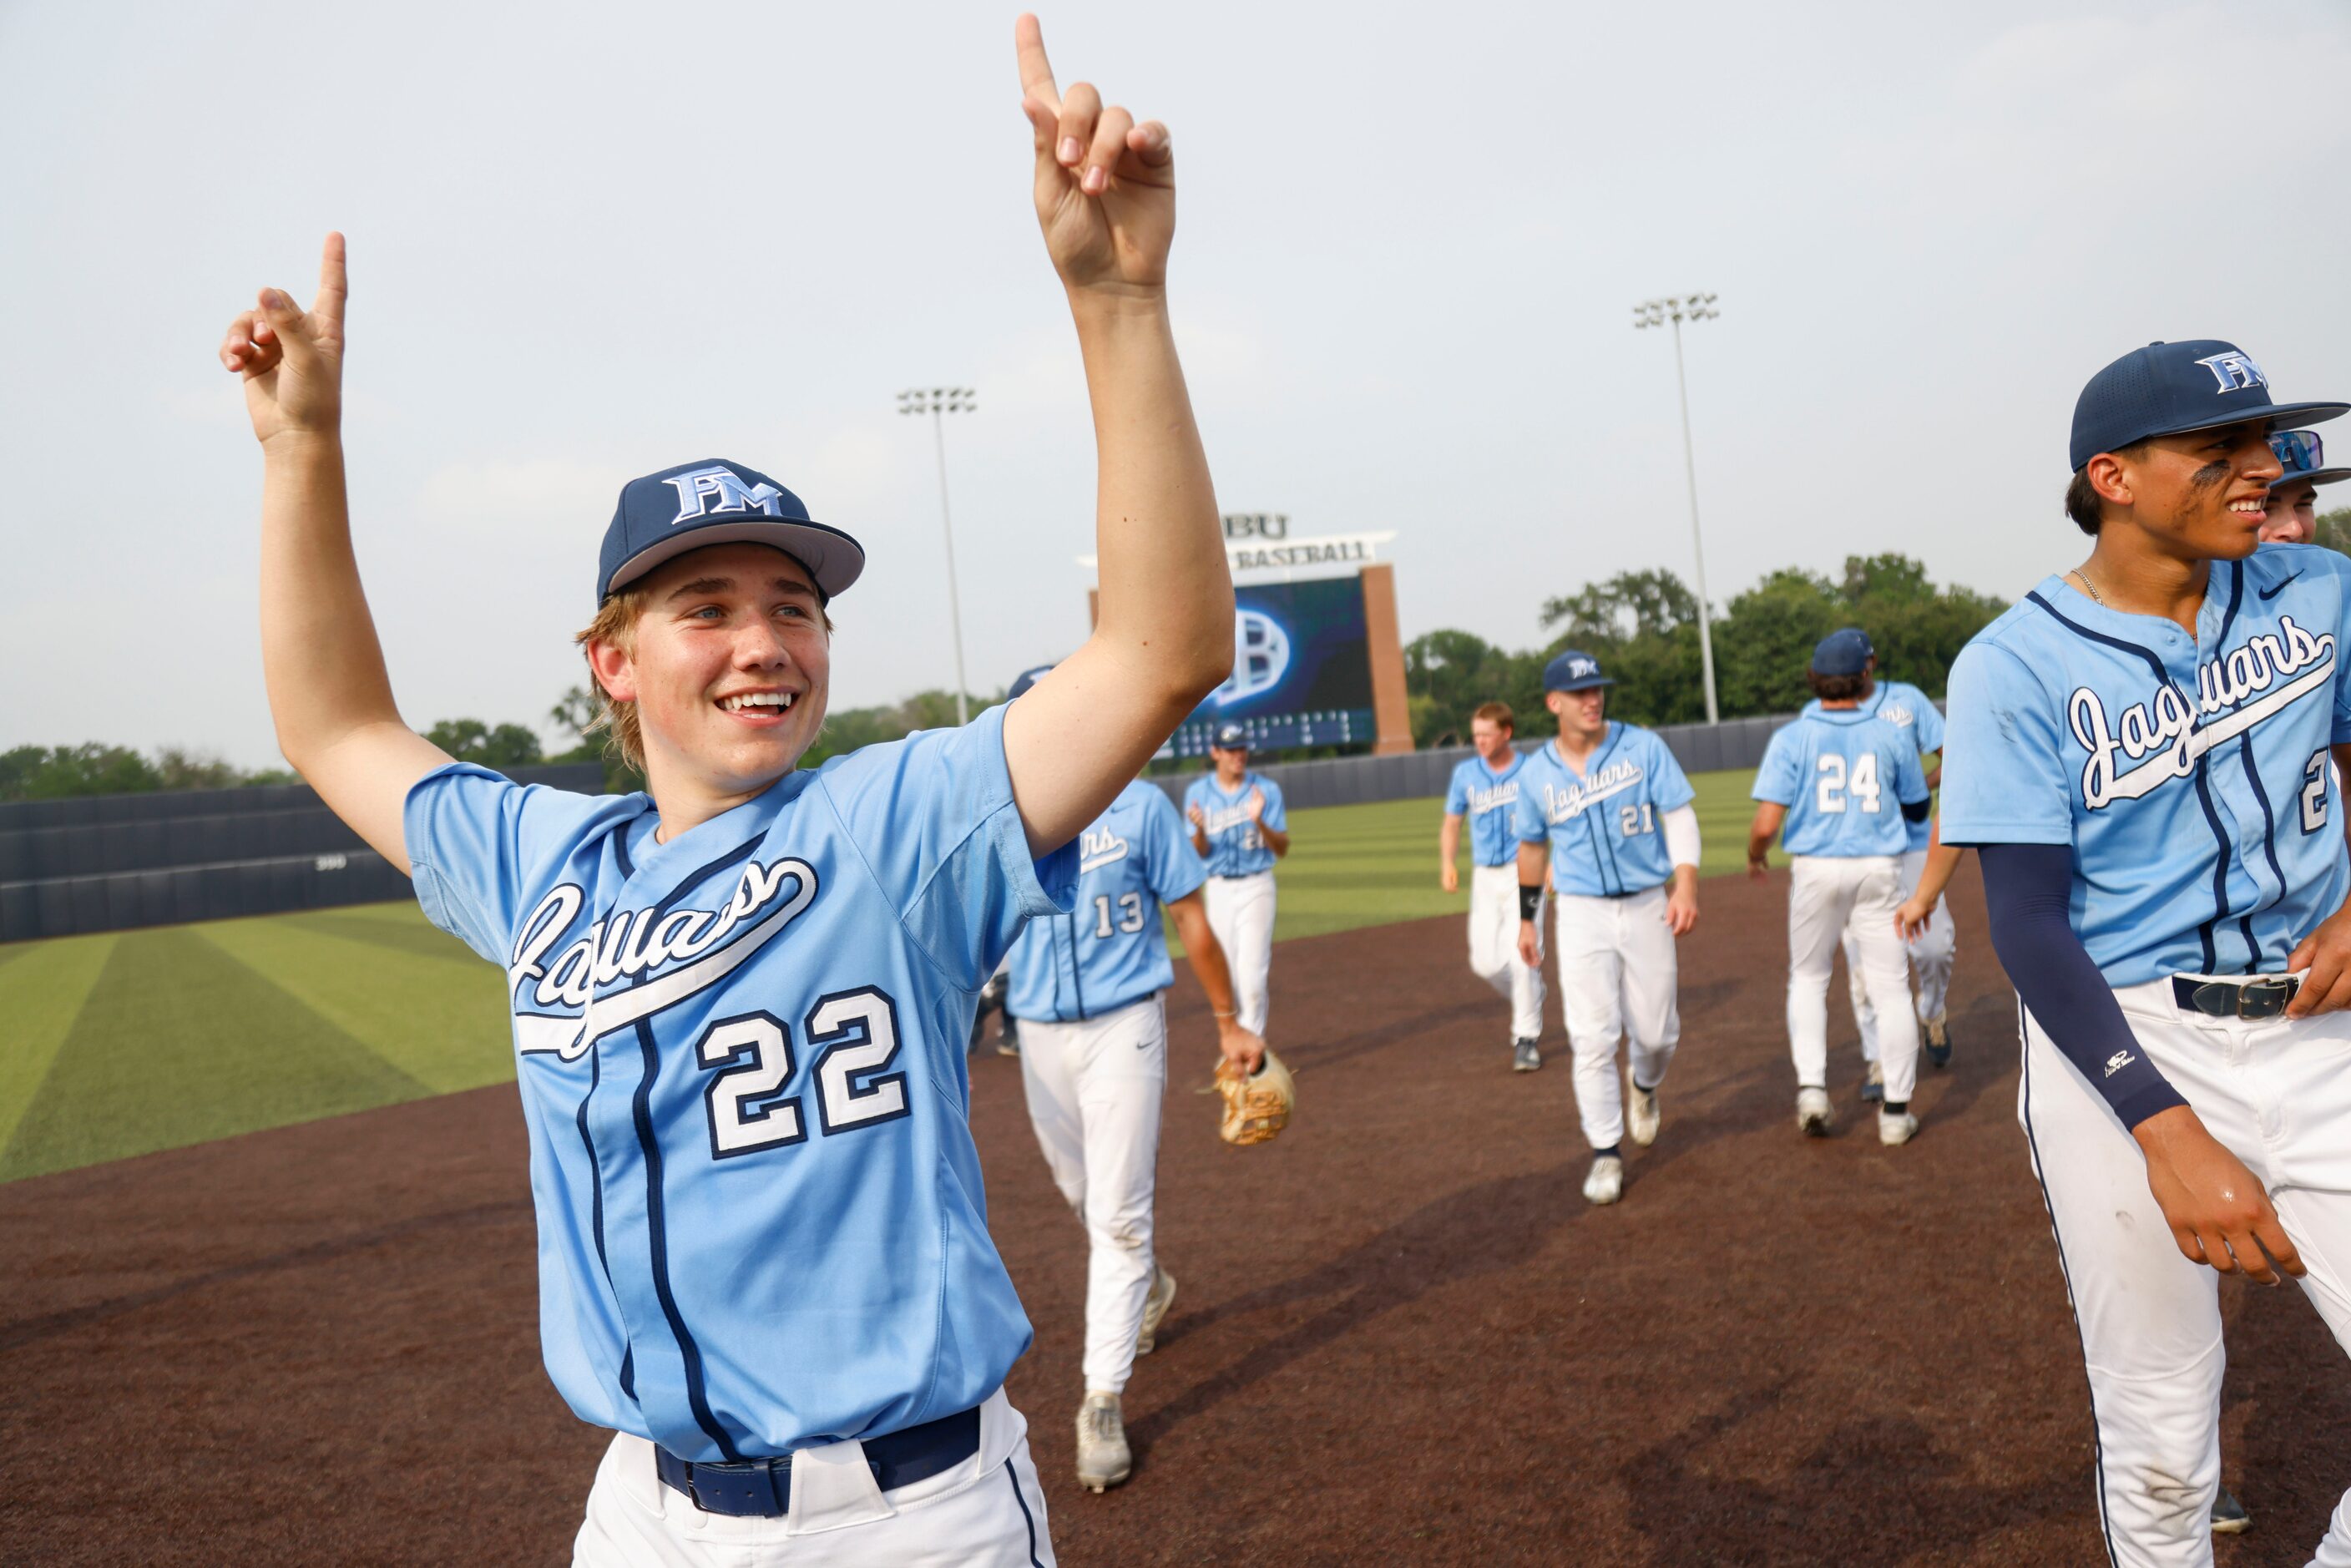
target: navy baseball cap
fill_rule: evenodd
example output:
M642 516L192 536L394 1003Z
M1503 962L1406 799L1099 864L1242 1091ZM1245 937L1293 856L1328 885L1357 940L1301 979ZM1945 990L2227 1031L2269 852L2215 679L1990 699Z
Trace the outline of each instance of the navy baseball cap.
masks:
M2071 432L2069 468L2078 473L2093 456L2154 437L2214 428L2252 419L2267 421L2272 428L2331 420L2351 410L2351 404L2336 402L2273 403L2265 374L2247 354L2222 340L2200 340L2177 343L2157 342L2122 356L2094 375L2078 397Z
M1544 669L1543 685L1546 693L1577 691L1615 684L1612 678L1604 675L1598 662L1588 654L1573 650L1565 650L1551 660Z
M1243 726L1238 723L1229 721L1217 726L1213 734L1212 745L1217 747L1231 749L1248 749L1248 735Z
M862 547L847 533L811 520L801 499L771 478L740 464L713 459L684 464L631 481L624 486L603 540L599 567L598 602L673 557L705 546L742 541L768 544L789 554L806 570L827 601L854 584L865 563Z
M1020 673L1008 688L1007 701L1017 699L1027 692L1055 667L1051 663L1032 667Z
M1862 674L1874 653L1868 638L1857 629L1846 628L1831 633L1817 643L1812 656L1810 667L1813 673L1824 676L1844 676Z
M1832 634L1836 637L1847 637L1857 639L1862 649L1865 658L1875 658L1874 643L1865 630L1858 627L1845 627Z
M2351 467L2325 467L2323 440L2315 431L2285 431L2273 433L2269 439L2273 454L2279 458L2283 471L2279 478L2272 482L2272 489L2293 481L2322 486L2351 476Z

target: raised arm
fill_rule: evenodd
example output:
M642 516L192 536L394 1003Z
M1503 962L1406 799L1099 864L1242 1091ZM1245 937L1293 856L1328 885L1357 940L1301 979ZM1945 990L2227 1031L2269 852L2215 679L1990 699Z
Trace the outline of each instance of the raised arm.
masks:
M417 779L450 758L401 721L351 549L339 418L347 280L343 236L330 233L325 242L318 295L306 313L279 289L262 289L256 308L235 318L219 351L224 367L242 376L249 416L264 454L260 570L260 619L264 672L277 741L286 758L345 822L404 873L409 869L402 828L404 797Z
M1105 104L1091 84L1058 89L1035 17L1023 16L1015 27L1024 109L1034 132L1034 199L1049 251L1067 293L1087 374L1098 457L1099 618L1092 636L1007 712L1004 738L1013 792L1032 848L1041 853L1071 840L1095 818L1231 668L1234 600L1210 477L1175 347L1166 300L1165 266L1175 222L1174 162L1167 128Z

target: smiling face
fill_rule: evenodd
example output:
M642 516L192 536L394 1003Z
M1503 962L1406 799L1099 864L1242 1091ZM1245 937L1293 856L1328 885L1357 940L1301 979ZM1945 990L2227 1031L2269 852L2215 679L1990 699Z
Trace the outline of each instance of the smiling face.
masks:
M2279 483L2269 489L2262 525L2259 534L2260 542L2307 544L2314 542L2316 534L2315 485L2305 480Z
M2259 544L2271 483L2283 470L2268 444L2266 422L2249 421L2233 425L2150 439L2132 456L2101 453L2086 467L2101 498L2111 505L2128 507L2128 521L2160 552L2184 560L2242 559Z
M1247 747L1230 747L1211 746L1210 752L1217 781L1228 790L1238 787L1246 774L1248 753Z
M719 799L747 798L790 772L822 727L829 678L830 636L816 585L799 563L769 545L731 542L694 550L666 562L632 586L643 592L645 606L628 642L598 641L590 644L590 661L598 679L615 700L636 704L649 783L658 802L668 787Z

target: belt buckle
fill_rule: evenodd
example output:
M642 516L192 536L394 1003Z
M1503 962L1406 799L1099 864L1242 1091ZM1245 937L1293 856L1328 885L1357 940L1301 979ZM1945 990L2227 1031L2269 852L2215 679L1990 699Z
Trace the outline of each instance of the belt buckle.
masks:
M2273 977L2250 982L2237 988L2236 1016L2241 1019L2259 1019L2275 1017L2282 1013L2294 993L2295 987L2291 977Z

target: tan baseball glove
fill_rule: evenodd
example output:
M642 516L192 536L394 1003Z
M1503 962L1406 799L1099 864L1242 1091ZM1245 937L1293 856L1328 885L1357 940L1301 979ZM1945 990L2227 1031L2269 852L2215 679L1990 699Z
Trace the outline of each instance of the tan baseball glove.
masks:
M1247 1073L1229 1059L1219 1062L1215 1072L1216 1086L1224 1102L1219 1135L1229 1145L1246 1146L1270 1141L1287 1125L1295 1109L1296 1091L1293 1077L1271 1050L1267 1049L1258 1071Z

